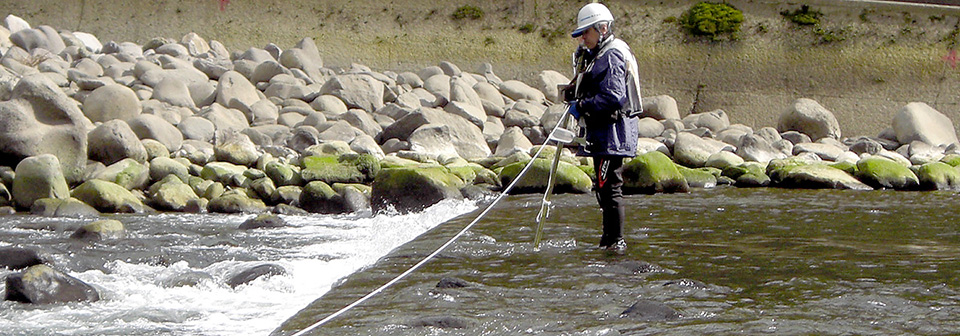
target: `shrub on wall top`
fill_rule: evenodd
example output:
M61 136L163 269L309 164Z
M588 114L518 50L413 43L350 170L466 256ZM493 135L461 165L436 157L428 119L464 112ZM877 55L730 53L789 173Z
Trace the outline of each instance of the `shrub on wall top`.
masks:
M732 39L736 39L736 33L740 31L740 27L743 20L743 15L741 11L726 3L701 2L696 4L686 12L683 15L680 19L681 25L691 33L695 35L707 36L714 40L721 40L723 36L728 36Z

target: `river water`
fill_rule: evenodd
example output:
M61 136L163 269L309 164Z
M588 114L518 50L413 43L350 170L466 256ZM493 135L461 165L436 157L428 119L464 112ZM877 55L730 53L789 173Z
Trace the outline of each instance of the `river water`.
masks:
M510 196L493 210L472 231L416 273L309 334L320 335L743 335L939 335L960 333L960 213L957 206L960 195L950 192L923 192L750 189L724 187L682 194L626 196L628 253L617 255L594 249L599 236L599 215L592 195L560 195L544 234L545 244L539 251L532 248L534 217L539 207L539 195ZM290 335L378 287L431 252L479 214L478 210L444 223L347 278L274 331L274 335ZM622 314L637 301L666 314ZM457 278L465 288L437 288L442 278Z
M76 228L95 219L48 218L26 215L0 217L0 245L34 248L56 268L95 286L103 299L93 303L30 305L7 301L0 302L0 335L267 335L283 321L328 290L338 280L376 261L386 253L437 225L476 208L471 202L442 202L420 213L403 215L282 216L290 226L277 229L237 230L238 225L252 216L206 214L118 215L107 216L125 223L128 238L85 244L68 238ZM263 278L231 289L224 281L241 270L264 263L274 263L286 268L287 274ZM212 277L194 286L170 286L170 279L191 272L203 272ZM11 273L0 268L0 279Z

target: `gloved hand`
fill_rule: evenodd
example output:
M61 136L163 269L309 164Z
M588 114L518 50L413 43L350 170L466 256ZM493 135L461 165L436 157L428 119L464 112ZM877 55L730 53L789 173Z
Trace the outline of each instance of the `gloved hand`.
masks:
M577 106L578 101L574 100L574 101L569 102L570 106L568 110L568 114L569 112L575 119L579 119L580 118L580 114L577 110L576 106Z

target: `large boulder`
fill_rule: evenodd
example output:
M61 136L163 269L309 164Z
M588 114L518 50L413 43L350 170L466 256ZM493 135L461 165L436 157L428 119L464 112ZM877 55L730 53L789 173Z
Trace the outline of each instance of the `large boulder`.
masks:
M256 88L248 79L238 72L234 71L229 71L220 76L219 82L217 86L216 102L224 107L236 109L244 112L248 112L251 106L260 100L260 93Z
M569 163L562 161L558 163L555 179L554 193L586 193L591 190L592 182L589 175L577 167ZM511 193L517 194L526 193L542 193L546 190L553 159L537 158L521 180L517 182ZM507 185L513 182L522 170L530 161L526 160L506 165L500 172L499 177L501 185Z
M85 182L72 191L71 196L78 199L102 212L111 213L141 213L149 210L137 197L124 187L112 182L94 179Z
M554 102L560 102L562 97L559 96L558 85L564 85L570 83L570 79L557 71L549 70L544 70L537 77L537 88L542 92L543 92L548 100Z
M303 168L301 171L301 176L304 181L322 181L328 184L339 183L363 183L372 181L381 169L381 167L378 159L372 155L366 154L346 154L337 156L310 156L302 159Z
M71 197L68 184L61 170L61 166L57 158L49 153L24 159L16 166L15 175L12 191L12 196L17 206L21 208L29 208L37 199L48 198L65 199Z
M756 134L746 134L741 137L736 150L736 155L747 161L753 161L762 163L766 163L772 160L786 158L787 156L771 144L764 138Z
M745 187L749 188L758 187L765 187L771 184L771 178L766 174L764 165L757 162L745 162L738 165L728 166L722 170L722 176L732 179L737 187Z
M93 126L83 115L75 101L65 95L63 91L43 75L28 75L21 79L14 88L9 100L0 102L0 159L0 165L14 166L25 158L43 154L51 154L57 157L65 178L70 183L81 181L87 163L87 132Z
M359 108L371 113L383 107L384 84L373 77L368 75L352 74L347 74L333 77L324 83L320 90L320 95L331 95L340 99L349 108Z
M680 132L677 135L674 145L673 151L676 162L685 166L694 168L703 167L710 156L725 149L732 149L732 146L713 139L706 138L702 138L694 134L686 132Z
M623 168L623 177L624 181L623 190L627 193L642 193L651 194L661 192L685 192L689 191L688 183L673 161L663 153L657 151L653 151L641 155L628 162L625 162Z
M501 93L510 98L516 101L523 100L528 100L536 102L543 102L546 98L544 93L520 81L514 80L508 80L500 84L499 88Z
M511 127L506 129L499 138L494 156L501 157L505 157L517 152L528 152L534 145L525 137L521 128L517 127Z
M800 98L795 101L785 112L780 115L777 130L781 132L796 131L807 135L814 140L827 137L835 139L840 139L841 135L840 125L832 112L831 112L812 99Z
M866 157L857 162L857 177L866 184L878 189L915 190L919 188L919 180L915 174L907 167L891 160L877 156Z
M22 272L9 275L6 279L6 291L5 300L37 304L45 304L80 301L91 302L98 301L101 297L94 287L78 279L56 270L44 264L30 266Z
M247 135L240 133L225 136L226 139L218 143L214 148L215 160L231 163L244 166L250 166L254 165L260 156L256 146Z
M147 159L147 153L141 141L127 123L121 120L109 120L98 126L88 134L88 155L89 159L101 162L106 165L110 165L126 158L132 159L138 162L145 162Z
M176 152L182 144L183 140L183 135L177 128L159 116L147 114L142 114L128 121L129 126L140 139L152 139L157 141L164 145L169 152Z
M673 97L665 95L658 95L660 96L643 97L642 101L642 105L644 113L644 116L653 118L657 120L661 120L674 119L679 120L680 116L676 100Z
M934 146L956 144L958 140L952 121L948 117L924 103L918 102L914 102L906 105L895 115L892 124L898 143L905 144L915 141L921 141Z
M463 199L460 189L464 183L461 179L442 167L436 166L434 167L404 167L384 169L376 176L372 185L372 205L374 212L381 212L392 209L402 213L420 211L444 199Z
M726 128L730 126L729 118L725 111L721 110L716 110L707 112L691 114L681 120L687 129L706 128L714 133L718 133Z
M400 119L385 129L381 135L382 139L396 138L410 142L412 150L434 155L447 154L456 154L466 159L487 157L491 153L481 130L475 125L463 118L434 108L421 108Z
M129 120L141 114L141 104L135 92L129 88L125 86L117 84L108 84L94 90L85 98L83 106L83 113L93 122L104 122L117 119L122 120Z

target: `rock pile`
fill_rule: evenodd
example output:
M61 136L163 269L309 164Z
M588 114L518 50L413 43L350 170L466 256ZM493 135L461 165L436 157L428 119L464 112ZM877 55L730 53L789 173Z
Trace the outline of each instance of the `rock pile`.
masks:
M472 74L447 61L413 72L376 72L363 65L326 66L315 43L307 37L286 51L275 45L231 52L221 44L190 33L180 39L156 38L144 44L101 42L90 34L32 26L10 15L0 29L0 145L0 204L49 215L166 211L245 213L338 213L362 211L416 211L443 199L481 196L512 181L527 162L539 159L516 192L540 192L546 183L548 150L543 158L531 158L564 112L564 105L551 103L557 97L556 87L570 79L554 71L543 71L533 84L499 78L488 63ZM952 121L924 103L910 103L892 117L892 127L875 137L843 137L835 115L815 101L801 98L782 111L776 128L732 124L722 109L680 117L675 98L654 95L643 100L647 117L641 120L639 156L626 164L626 190L635 193L672 192L723 185L758 187L925 190L960 190L960 152ZM589 158L576 158L565 148L557 192L589 192L592 166Z

